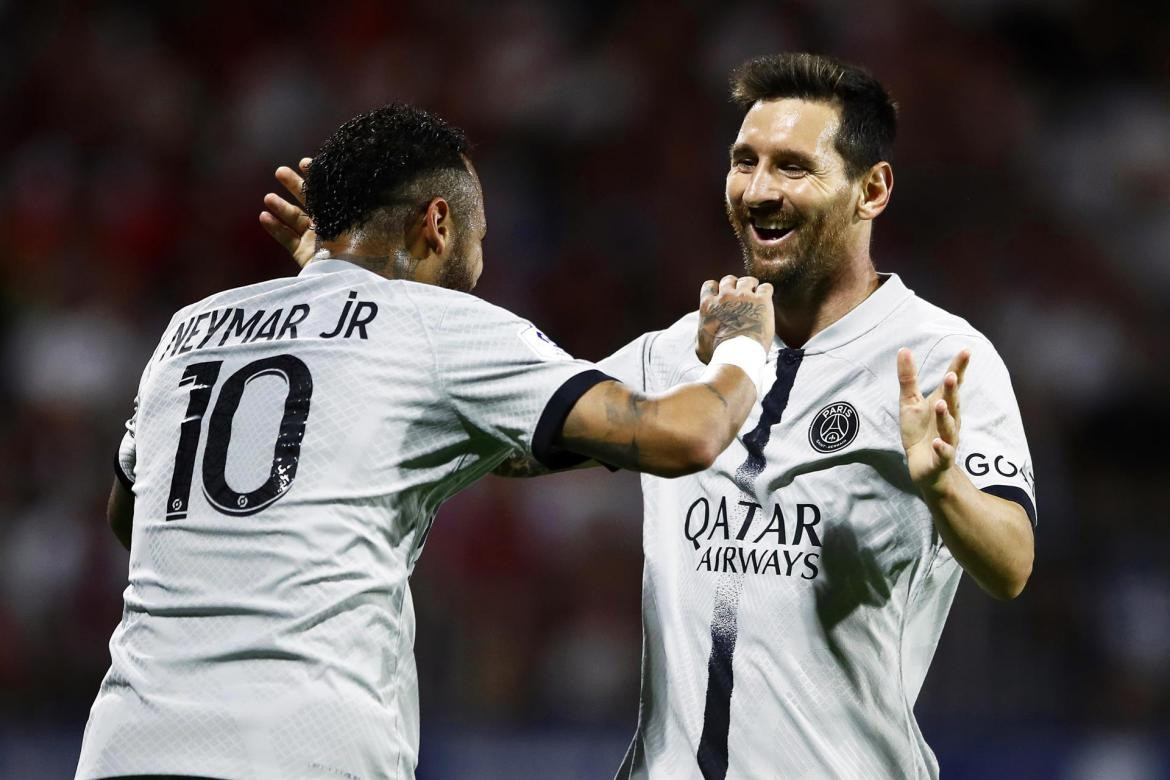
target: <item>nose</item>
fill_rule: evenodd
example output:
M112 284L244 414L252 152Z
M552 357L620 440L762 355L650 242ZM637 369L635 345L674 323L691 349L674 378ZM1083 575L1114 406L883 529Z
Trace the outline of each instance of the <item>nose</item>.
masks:
M779 206L783 201L783 194L777 177L769 170L769 166L757 165L753 171L743 195L743 202L748 208L753 209L771 206Z

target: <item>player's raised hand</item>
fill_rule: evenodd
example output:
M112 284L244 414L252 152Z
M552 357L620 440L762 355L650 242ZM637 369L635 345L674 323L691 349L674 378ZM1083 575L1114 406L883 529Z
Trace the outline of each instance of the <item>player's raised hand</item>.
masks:
M774 334L775 322L772 298L773 288L770 283L759 283L755 277L727 275L719 281L709 280L702 285L699 310L700 318L696 354L703 363L709 363L715 348L722 342L740 335L757 339L766 352L771 348Z
M302 158L299 164L300 173L287 166L280 166L274 176L293 198L293 203L274 193L266 194L263 201L266 209L259 216L260 222L268 234L289 252L298 266L304 267L314 255L316 238L310 218L303 208L303 173L307 171L311 158Z
M918 388L917 370L911 351L903 347L897 353L897 369L900 388L900 416L902 443L905 449L911 478L922 491L936 488L953 465L959 440L960 420L959 389L970 358L969 350L962 350L952 360L940 386L924 398Z

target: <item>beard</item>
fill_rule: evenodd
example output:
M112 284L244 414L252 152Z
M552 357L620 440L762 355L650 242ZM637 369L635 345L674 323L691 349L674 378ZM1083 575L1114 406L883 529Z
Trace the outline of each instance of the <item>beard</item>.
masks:
M469 293L474 289L478 276L469 260L466 246L461 241L439 271L438 285L444 288Z
M761 246L755 242L747 211L736 212L730 203L726 205L729 220L743 253L745 272L763 282L769 282L779 291L793 291L814 286L831 274L848 255L848 228L851 223L851 193L847 191L822 210L810 216L801 216L787 206L768 214L769 217L779 217L783 223L792 226L792 234L783 246L771 247Z

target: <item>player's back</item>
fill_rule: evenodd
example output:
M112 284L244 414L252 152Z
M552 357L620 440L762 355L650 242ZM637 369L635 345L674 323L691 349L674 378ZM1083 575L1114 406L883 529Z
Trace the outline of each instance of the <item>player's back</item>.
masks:
M135 418L120 457L135 496L132 553L123 620L110 642L112 664L90 716L78 777L162 772L229 777L395 777L413 774L418 736L413 612L407 579L443 498L491 468L508 450L497 437L473 429L446 398L432 337L453 305L502 312L471 296L407 282L389 281L339 260L313 262L302 275L223 292L176 313L142 378Z

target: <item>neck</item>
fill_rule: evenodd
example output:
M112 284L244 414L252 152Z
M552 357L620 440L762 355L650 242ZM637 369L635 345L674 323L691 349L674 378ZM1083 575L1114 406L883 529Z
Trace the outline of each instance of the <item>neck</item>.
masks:
M317 241L315 258L323 256L347 261L390 279L414 280L419 263L408 251L401 247L392 247L385 241L371 240L368 236L345 234L333 241Z
M787 346L795 348L803 347L811 338L837 321L863 301L879 287L880 280L867 253L823 277L777 291L774 296L776 333Z

